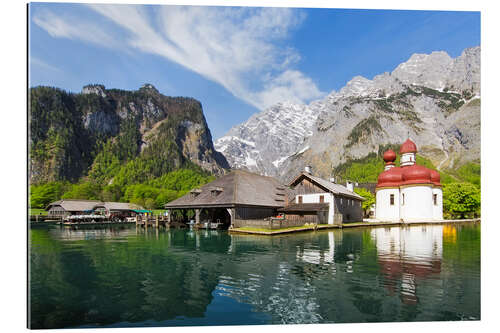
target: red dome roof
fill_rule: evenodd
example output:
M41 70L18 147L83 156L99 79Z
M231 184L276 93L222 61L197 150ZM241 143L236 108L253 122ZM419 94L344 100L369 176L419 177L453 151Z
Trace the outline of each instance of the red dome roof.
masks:
M417 148L414 142L409 139L408 139L401 145L400 150L400 154L409 153L415 153L417 152Z
M405 167L402 173L402 179L404 184L424 184L431 183L431 170L423 166L417 165L416 164L411 166Z
M437 186L441 186L440 181L440 177L439 172L427 168L423 166L418 165L414 165L405 167L394 167L381 173L378 178L377 188L384 187L398 187L403 185L420 184L432 184Z
M392 150L390 149L386 151L383 156L383 160L387 163L388 162L394 162L396 159L396 153Z
M440 182L440 175L438 171L434 170L430 170L431 174L431 181L436 185L441 185Z
M395 187L399 186L402 182L402 169L399 167L393 167L383 172L379 175L378 180L377 187Z

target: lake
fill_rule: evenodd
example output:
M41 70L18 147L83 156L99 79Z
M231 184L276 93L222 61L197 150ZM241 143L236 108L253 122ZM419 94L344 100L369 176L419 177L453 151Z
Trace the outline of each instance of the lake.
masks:
M474 320L480 320L480 223L442 225L380 228L368 228L307 232L277 236L234 235L225 231L136 229L135 225L103 228L36 227L29 230L29 321L32 328L166 326L275 324Z

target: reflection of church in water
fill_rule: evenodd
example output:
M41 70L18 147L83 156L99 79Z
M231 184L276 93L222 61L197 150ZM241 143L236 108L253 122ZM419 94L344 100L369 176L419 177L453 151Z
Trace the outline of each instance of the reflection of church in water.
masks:
M142 282L146 284L140 288L140 298L123 301L122 305L128 309L136 309L134 320L144 320L152 314L159 320L167 320L182 316L202 319L206 313L214 311L229 298L240 304L246 304L258 313L265 314L271 319L259 318L264 323L319 323L326 318L338 322L358 322L372 318L393 319L393 308L368 306L373 299L382 299L389 304L390 300L385 295L398 295L403 304L416 304L419 283L441 272L443 239L446 229L438 225L430 227L388 228L375 228L364 233L354 230L340 230L325 232L296 234L292 237L252 237L211 230L159 232L149 233L142 230L125 229L116 231L120 237L131 238L126 244L133 244L137 241L160 245L155 257L134 256L127 261L131 267L139 267L149 272ZM67 240L112 238L115 231L68 230L62 236ZM382 276L382 283L373 285L367 291L366 285L371 284L376 273L363 276L359 272L371 263ZM113 284L124 285L123 275L113 275ZM229 313L219 323L232 323L231 309L225 309ZM276 253L269 253L268 248L277 248ZM362 252L372 245L375 250ZM392 309L386 312L377 312L383 308ZM105 294L105 298L111 298L112 294Z
M385 287L391 295L395 294L399 288L400 297L403 303L408 304L418 304L417 289L419 280L426 279L441 273L441 266L443 246L443 226L433 226L429 228L423 227L417 227L401 228L397 227L391 228L376 228L370 231L371 237L376 242L378 261L382 273L384 277L384 283Z

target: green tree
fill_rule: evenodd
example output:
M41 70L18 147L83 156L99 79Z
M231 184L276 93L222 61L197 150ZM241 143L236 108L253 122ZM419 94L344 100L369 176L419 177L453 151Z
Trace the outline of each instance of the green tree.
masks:
M181 192L168 189L161 189L159 194L156 198L155 203L157 208L164 208L165 204L178 198L183 195L184 192Z
M121 200L123 194L122 192L122 188L119 186L115 184L110 184L112 185L107 185L103 187L101 192L100 197L102 201L106 201L117 202Z
M155 200L151 198L148 198L144 200L144 204L145 208L150 209L154 209L155 207Z
M368 190L364 188L356 188L355 187L354 192L361 196L366 200L362 202L362 208L364 212L364 215L367 216L368 212L375 203L375 196Z
M101 188L98 184L90 182L83 182L81 183L72 185L71 189L62 196L63 199L72 199L93 200L100 200Z
M63 194L68 188L69 184L62 182L49 182L49 183L37 185L30 185L30 208L44 208L50 203L59 200Z
M468 183L451 183L443 185L443 209L445 214L451 215L451 217L457 217L464 218L466 214L474 213L475 215L480 213L480 190L475 185Z

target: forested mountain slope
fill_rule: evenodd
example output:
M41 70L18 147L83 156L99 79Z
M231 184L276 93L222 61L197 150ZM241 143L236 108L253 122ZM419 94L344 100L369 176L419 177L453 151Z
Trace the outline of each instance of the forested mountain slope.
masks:
M197 168L216 175L221 174L229 167L223 155L215 151L202 109L201 103L194 99L182 97L168 97L161 94L151 85L147 84L136 91L127 91L115 89L106 89L101 85L89 85L84 87L81 93L69 93L57 88L47 87L34 87L29 90L29 159L30 183L35 184L51 181L77 181L83 178L100 183L131 183L142 182L159 177L168 172L181 168Z

